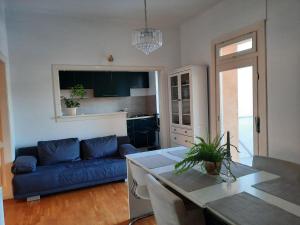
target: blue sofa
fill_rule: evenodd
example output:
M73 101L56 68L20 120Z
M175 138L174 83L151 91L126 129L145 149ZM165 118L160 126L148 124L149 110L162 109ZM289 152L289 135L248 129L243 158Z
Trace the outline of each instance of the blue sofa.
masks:
M77 138L50 141L42 142L38 142L38 146L22 148L16 150L16 158L11 171L14 173L13 184L14 199L24 199L32 197L45 195L70 190L106 183L116 181L123 180L127 178L126 164L125 155L138 152L131 144L128 137L109 136L79 141Z

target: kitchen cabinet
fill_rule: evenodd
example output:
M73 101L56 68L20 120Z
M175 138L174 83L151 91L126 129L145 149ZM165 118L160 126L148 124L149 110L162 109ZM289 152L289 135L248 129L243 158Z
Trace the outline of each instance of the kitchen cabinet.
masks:
M124 72L114 72L106 71L108 72L96 73L95 78L94 97L119 97L130 96L130 82Z
M205 67L195 66L186 66L188 67L179 68L169 75L169 80L168 85L169 89L170 129L171 132L170 137L172 146L176 146L180 145L190 147L197 141L196 136L206 137L208 133L208 112L207 89L207 75Z
M149 77L148 72L128 72L116 71L110 72L112 71L108 71L100 74L96 74L95 78L94 97L121 97L130 96L130 88L149 88Z
M130 87L133 88L149 88L149 73L147 72L126 72L127 74L128 80L130 80Z
M86 89L93 89L94 87L94 71L60 71L59 73L60 89L71 89L71 87L76 86L74 85L81 84Z
M131 144L136 147L138 148L145 147L151 147L155 145L155 141L156 123L155 117L149 117L147 118L138 118L128 119L127 122L127 135L129 136Z
M59 71L60 89L70 89L77 84L82 84L85 89L94 89L94 97L119 97L130 96L130 88L149 88L149 72L139 72L117 71Z

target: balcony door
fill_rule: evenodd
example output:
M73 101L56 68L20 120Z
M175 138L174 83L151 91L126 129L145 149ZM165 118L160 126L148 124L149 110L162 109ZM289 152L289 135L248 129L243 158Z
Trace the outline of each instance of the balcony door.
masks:
M253 25L223 36L213 41L212 50L212 63L210 81L210 131L211 137L230 131L232 144L236 145L240 153L232 152L233 160L243 163L251 165L253 155L268 156L267 127L267 88L266 67L265 28L265 23L262 21Z
M257 97L258 99L257 85L258 81L257 64L256 60L251 59L249 60L243 60L232 63L224 64L217 67L217 91L218 113L218 122L217 122L219 133L223 134L230 130L231 142L238 147L239 152L232 151L233 160L239 162L247 164L251 164L253 155L257 155L259 146L258 141L259 123Z

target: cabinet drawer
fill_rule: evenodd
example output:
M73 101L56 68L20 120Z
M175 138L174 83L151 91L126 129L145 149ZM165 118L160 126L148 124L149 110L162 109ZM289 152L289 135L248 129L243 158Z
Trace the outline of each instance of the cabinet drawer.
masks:
M176 144L188 147L191 147L193 142L194 142L193 137L191 137L179 134L173 133L171 133L171 141L172 143L176 143Z
M193 137L193 133L192 130L188 129L180 128L172 126L171 128L171 132L174 133L181 134L186 136Z

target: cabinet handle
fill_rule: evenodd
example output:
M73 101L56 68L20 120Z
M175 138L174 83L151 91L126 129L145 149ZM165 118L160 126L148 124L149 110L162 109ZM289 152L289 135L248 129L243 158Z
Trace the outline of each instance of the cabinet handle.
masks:
M174 140L176 140L176 137L174 137Z
M185 140L185 144L186 143L189 141Z
M187 131L184 132L187 133Z
M177 99L177 101L181 101L181 99Z
M178 130L176 129L175 127L174 131Z

